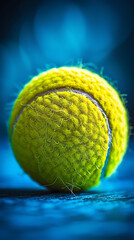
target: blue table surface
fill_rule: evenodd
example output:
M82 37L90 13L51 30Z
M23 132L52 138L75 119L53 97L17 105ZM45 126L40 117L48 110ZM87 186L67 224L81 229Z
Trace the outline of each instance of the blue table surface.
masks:
M49 239L118 239L134 239L134 176L133 171L134 161L134 142L132 139L127 153L122 163L115 174L111 178L102 180L100 185L86 192L73 195L71 194L62 194L49 192L36 184L24 173L17 163L7 142L7 140L3 140L0 145L1 163L0 186L0 240L19 239Z

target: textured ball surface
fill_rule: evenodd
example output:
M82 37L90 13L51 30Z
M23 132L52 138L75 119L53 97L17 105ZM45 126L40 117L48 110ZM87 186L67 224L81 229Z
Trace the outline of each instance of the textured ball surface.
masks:
M63 67L61 68L55 68L42 73L30 81L24 88L19 95L14 105L9 124L9 131L11 144L16 158L23 169L30 175L32 179L44 186L57 191L82 191L98 184L103 171L106 177L111 175L114 172L121 161L126 150L128 139L128 122L126 109L124 107L117 92L102 78L96 74L84 69L73 67Z

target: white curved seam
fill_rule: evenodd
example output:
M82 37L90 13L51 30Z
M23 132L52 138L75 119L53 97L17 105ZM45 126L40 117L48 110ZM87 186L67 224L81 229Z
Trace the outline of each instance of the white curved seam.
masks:
M109 157L110 152L111 144L112 137L111 130L108 118L105 112L102 108L98 101L91 95L81 90L66 88L59 88L61 89L48 90L50 91L43 92L37 95L33 98L26 104L23 106L16 119L13 125L11 135L12 137L14 129L18 121L20 116L24 109L25 108L32 102L39 97L42 96L52 93L68 91L71 92L81 95L87 98L93 102L91 103L95 103L94 104L100 111L103 115L106 121L108 132L108 149L106 158L105 163L102 169L101 176L102 179L105 175L106 167L108 163Z

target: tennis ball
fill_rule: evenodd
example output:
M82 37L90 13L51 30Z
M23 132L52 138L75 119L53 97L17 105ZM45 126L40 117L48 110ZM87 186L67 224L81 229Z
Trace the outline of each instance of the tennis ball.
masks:
M117 92L100 76L88 70L77 67L62 67L53 69L43 72L35 77L23 88L14 104L9 124L9 132L11 145L16 158L20 165L31 178L40 184L50 189L57 191L74 192L86 190L98 184L101 178L110 176L116 169L122 160L127 147L128 139L128 119L126 110Z

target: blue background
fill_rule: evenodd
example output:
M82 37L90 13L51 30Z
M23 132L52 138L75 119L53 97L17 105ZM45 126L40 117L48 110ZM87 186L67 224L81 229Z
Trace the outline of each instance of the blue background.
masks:
M20 239L28 236L34 238L39 236L48 238L66 239L70 238L77 239L89 238L97 239L103 237L103 239L118 239L122 236L122 239L130 238L134 236L133 226L134 220L133 203L134 173L134 143L132 126L134 125L134 14L134 6L133 1L106 1L102 0L82 1L75 0L71 1L42 1L38 0L20 1L15 0L9 1L5 0L2 5L0 11L0 101L1 105L0 126L0 167L1 211L0 215L1 219L1 225L0 234L4 240L12 236ZM51 194L45 191L28 177L19 166L12 153L8 140L8 121L12 107L14 101L22 87L26 83L35 75L52 67L64 66L69 65L82 66L88 68L104 76L120 93L125 102L129 115L131 137L127 153L122 163L113 177L107 180L103 180L100 186L87 193L80 194L75 197L71 195L67 195Z

